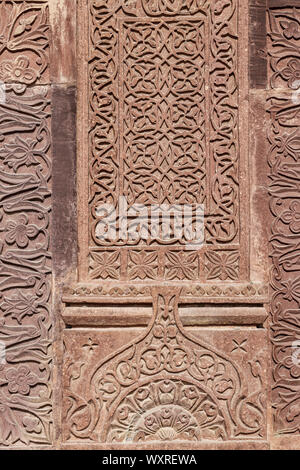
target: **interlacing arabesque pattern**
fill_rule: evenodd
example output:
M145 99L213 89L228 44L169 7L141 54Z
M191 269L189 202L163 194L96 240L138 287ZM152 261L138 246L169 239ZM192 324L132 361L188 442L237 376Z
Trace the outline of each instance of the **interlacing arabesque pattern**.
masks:
M102 203L112 203L117 209L120 195L126 196L128 204L141 203L150 209L150 204L205 204L205 242L233 250L238 246L239 208L238 94L236 77L237 71L237 13L235 0L221 0L213 4L203 1L179 2L107 1L90 1L90 58L89 71L90 93L90 135L89 140L90 176L91 240L93 246L136 245L154 244L152 253L130 254L130 250L92 251L90 262L91 279L208 279L230 280L239 278L239 253L220 251L215 257L194 251L190 252L190 269L184 273L166 268L178 256L180 266L185 264L185 255L174 251L158 256L161 246L187 243L185 239L172 238L168 243L158 236L146 242L138 236L133 240L100 240L95 230L100 219L97 209ZM154 264L138 277L136 268L121 274L121 264L135 263L138 257L147 257L147 264L151 258ZM214 271L213 278L209 265L219 258L222 266L225 256L233 260L233 271L224 273L223 268ZM103 258L115 263L114 268L103 273L96 267ZM183 15L179 21L174 15ZM236 243L232 249L229 243Z
M0 395L0 446L47 444L52 442L51 391L51 290L51 263L49 247L50 195L51 164L49 151L50 145L50 98L47 86L31 86L43 80L42 76L48 65L48 13L45 3L2 1L0 5L0 73L1 86L0 107Z
M65 404L65 439L101 442L183 441L220 440L243 439L260 439L264 437L265 429L265 398L262 386L262 358L256 357L247 362L247 367L255 382L255 386L249 391L244 373L230 358L210 345L193 337L183 329L178 313L178 304L180 289L153 289L153 301L154 315L146 333L117 352L112 354L91 368L87 369L84 357L87 347L91 355L95 353L98 343L90 338L83 346L81 357L75 356L66 345L65 385L66 389ZM242 354L246 352L246 340L240 342L233 341L233 351L239 350Z

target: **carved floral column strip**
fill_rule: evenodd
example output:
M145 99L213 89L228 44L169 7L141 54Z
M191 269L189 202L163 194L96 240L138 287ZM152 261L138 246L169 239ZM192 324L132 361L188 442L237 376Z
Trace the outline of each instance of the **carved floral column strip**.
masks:
M269 83L271 90L269 94L269 119L268 137L270 148L268 158L270 169L270 179L271 211L273 216L271 240L271 255L273 263L271 278L271 300L273 356L273 390L274 426L276 434L300 434L300 367L299 360L300 330L300 297L299 293L300 277L299 247L300 225L300 192L299 188L300 174L299 160L300 124L300 8L288 6L282 2L272 7L271 1L268 13L268 22Z
M0 437L0 446L46 445L52 443L51 382L51 263L49 231L51 208L50 109L49 64L49 32L48 9L45 2L17 1L0 1L0 233Z

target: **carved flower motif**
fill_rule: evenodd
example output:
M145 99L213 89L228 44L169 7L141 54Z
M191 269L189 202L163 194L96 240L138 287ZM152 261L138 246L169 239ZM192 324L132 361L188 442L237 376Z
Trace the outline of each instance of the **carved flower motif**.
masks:
M23 365L16 368L8 369L6 373L6 378L8 382L8 389L10 393L19 393L23 395L27 395L30 391L30 387L35 385L38 383L38 379L36 375L30 372L29 366Z
M101 279L119 279L119 270L120 266L119 255L119 251L115 251L111 252L107 251L108 252L95 252L91 253L92 264L91 278L94 279L100 278Z
M184 396L188 399L191 400L196 399L198 396L198 392L196 387L194 386L187 386L183 391Z
M288 84L289 88L296 90L300 87L300 60L298 59L292 59L287 63L287 67L284 68L281 73L284 79L288 80Z
M206 261L207 279L216 279L225 280L229 279L234 280L238 279L239 255L237 251L229 252L215 252L211 251L206 253Z
M174 48L177 53L182 53L187 54L194 55L195 51L197 48L197 42L199 33L197 29L179 25L176 29L174 33Z
M172 381L168 380L164 380L160 383L159 388L159 390L164 394L174 392L175 388L175 387Z
M33 164L38 164L39 162L36 157L41 156L41 152L35 148L37 144L37 140L27 139L23 139L17 136L13 142L5 144L0 149L0 158L4 158L3 163L12 168L16 171L20 166L24 165L29 166Z
M157 421L157 418L153 415L148 415L150 416L146 416L145 420L145 424L147 428L151 428L154 432L159 430L160 429L159 424Z
M1 62L0 69L0 78L3 82L22 83L22 87L19 86L13 87L16 93L23 93L25 90L27 85L34 83L38 79L38 74L33 68L29 67L30 63L28 58L22 55L13 60L5 60Z
M143 280L147 278L156 279L158 266L157 263L157 252L147 252L143 251L139 252L135 251L131 251L129 257L130 258L129 267L130 268L129 273L130 279L134 279L138 278Z
M216 405L210 402L208 402L203 405L203 409L208 417L213 417L217 415L218 411Z
M232 379L231 378L225 379L227 378L219 378L215 385L215 392L221 396L225 397L226 396L230 395L232 393L233 389Z
M11 318L16 319L19 324L22 320L25 316L30 316L38 312L38 306L39 302L37 297L32 295L27 296L22 293L22 291L18 291L14 297L10 298L6 297L3 299L4 301L0 306L3 311L5 316L11 315Z
M192 280L197 278L199 266L198 265L198 253L185 253L181 251L179 252L168 252L166 256L167 260L166 266L167 272L167 278L171 280L176 279L188 279Z
M128 69L127 74L127 80L129 85L132 89L136 89L141 90L144 92L153 93L155 90L157 85L155 80L156 76L155 74L156 70L154 66L150 65L142 65L136 64Z
M299 26L296 22L292 21L282 21L280 24L283 29L283 35L288 39L292 39L292 38L297 40L300 39L300 31Z
M282 215L281 218L284 223L289 225L290 230L294 233L299 233L300 231L300 202L298 201L293 201L290 205L290 210L285 211Z
M17 222L9 221L6 228L7 235L6 235L5 239L9 244L16 243L18 247L23 248L27 246L29 242L29 239L34 238L38 234L39 230L35 225L31 224L28 225L28 218L26 214L21 214Z
M283 133L282 132L282 136L278 136L276 139L276 143L278 148L278 152L282 153L284 157L290 157L294 159L296 161L298 161L300 157L300 137L298 129L296 129L296 131L291 134Z
M108 400L110 399L117 394L118 390L118 386L116 381L113 378L106 376L99 383L99 391L103 400Z
M142 368L148 370L152 371L158 369L160 366L160 362L158 354L158 351L154 350L148 350L143 353L141 357Z

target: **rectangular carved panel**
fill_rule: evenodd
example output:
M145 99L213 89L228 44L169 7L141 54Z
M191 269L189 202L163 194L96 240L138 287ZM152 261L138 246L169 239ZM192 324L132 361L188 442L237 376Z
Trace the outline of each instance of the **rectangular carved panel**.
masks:
M88 279L126 281L144 280L237 281L247 279L247 235L243 232L247 214L245 194L246 186L240 184L240 179L246 168L247 152L246 140L241 150L239 136L243 131L243 121L240 117L246 109L239 111L239 101L247 86L242 60L238 67L239 30L238 11L240 4L235 0L214 3L203 0L192 2L150 2L146 0L131 1L90 1L88 24L89 29L88 52L89 59L87 93L89 108L83 102L83 117L88 119L89 139L83 151L89 154L89 179L83 197L88 193L90 217L88 243ZM173 208L185 204L204 204L205 243L203 248L185 251L186 233L179 238L172 232L168 243L158 234L145 239L140 230L135 238L117 236L112 240L103 236L102 225L103 213L99 215L99 206L110 203L117 212L118 229L122 227L119 196L125 197L129 208L134 204L143 204L149 221L151 206L167 204ZM134 215L130 217L134 227Z
M180 289L158 288L153 290L153 317L147 329L66 330L64 334L65 349L64 380L64 443L74 447L112 445L143 446L155 442L159 447L163 442L179 447L187 441L192 448L201 448L202 441L213 441L212 445L223 443L241 445L263 446L266 438L266 390L267 384L266 331L248 328L222 329L207 329L183 328L178 312Z

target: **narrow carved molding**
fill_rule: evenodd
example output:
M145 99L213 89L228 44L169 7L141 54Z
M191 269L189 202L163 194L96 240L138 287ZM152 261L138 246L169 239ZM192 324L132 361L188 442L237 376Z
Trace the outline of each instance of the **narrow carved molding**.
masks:
M271 309L272 321L271 328L273 348L273 387L272 404L274 411L274 425L276 433L285 434L300 434L300 380L299 353L300 335L299 311L300 298L298 292L300 280L299 245L300 227L299 222L300 208L299 183L300 179L299 154L300 101L299 97L300 81L300 9L282 4L268 10L268 40L270 97L268 101L269 121L268 133L269 147L268 161L270 166L270 205L273 218L271 229L271 256L273 264L271 275Z

